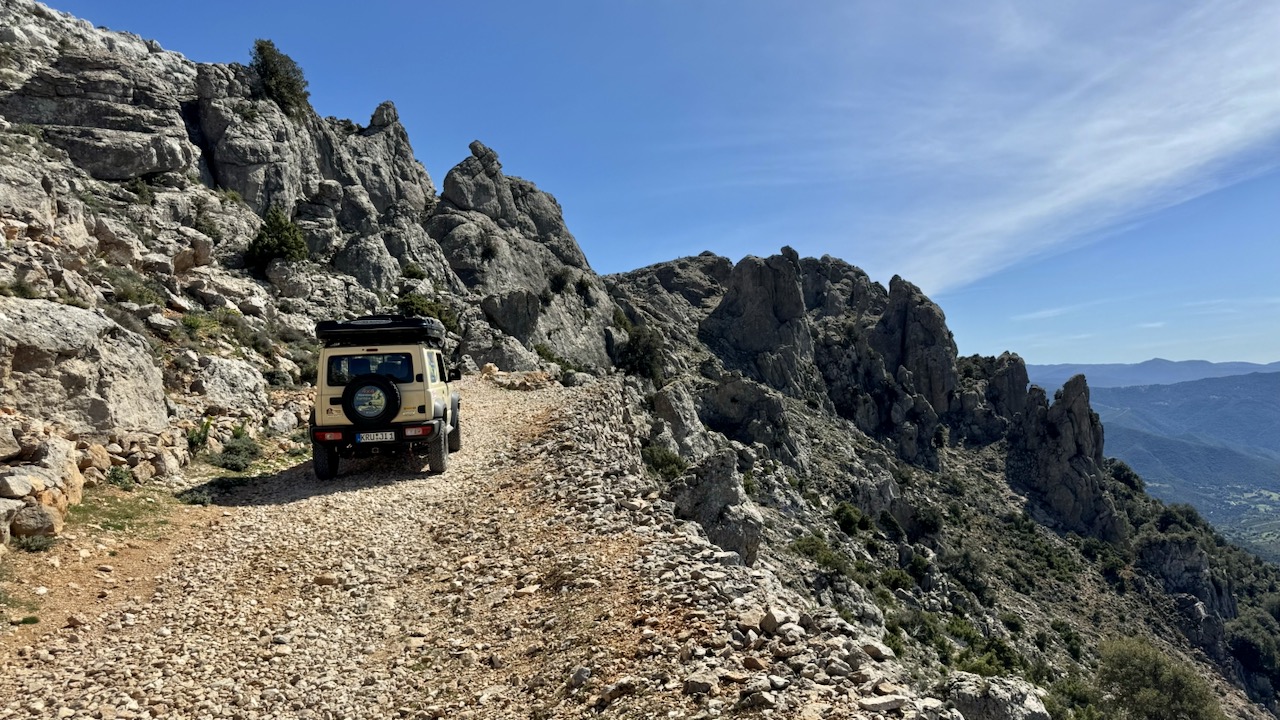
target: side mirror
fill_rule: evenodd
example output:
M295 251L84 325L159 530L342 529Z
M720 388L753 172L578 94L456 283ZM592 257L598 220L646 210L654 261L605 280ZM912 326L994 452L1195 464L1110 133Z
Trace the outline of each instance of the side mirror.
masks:
M448 381L452 382L461 380L462 374L460 369L456 367L453 368L448 371Z

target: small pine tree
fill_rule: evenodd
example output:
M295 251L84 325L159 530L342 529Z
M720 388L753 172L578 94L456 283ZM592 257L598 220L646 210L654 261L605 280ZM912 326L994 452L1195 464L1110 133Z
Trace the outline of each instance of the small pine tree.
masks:
M309 93L306 89L308 84L300 68L293 59L279 50L271 40L257 39L254 44L250 66L257 74L261 83L261 92L277 103L286 114L292 117L297 117L310 108Z
M307 259L309 252L300 229L278 207L272 207L268 211L263 224L255 238L250 242L245 253L245 265L259 274L263 273L272 260L279 258L293 261Z

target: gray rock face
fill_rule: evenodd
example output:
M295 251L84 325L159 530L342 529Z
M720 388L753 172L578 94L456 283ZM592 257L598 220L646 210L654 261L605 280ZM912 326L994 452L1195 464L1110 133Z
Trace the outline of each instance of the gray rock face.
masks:
M1201 640L1211 641L1221 633L1204 625L1212 615L1221 623L1221 618L1235 618L1238 613L1236 601L1229 583L1219 569L1215 571L1207 554L1192 537L1162 535L1143 538L1137 545L1136 565L1161 580L1166 591L1172 594L1190 596L1193 600L1180 603L1180 608L1196 632L1190 635L1209 635L1201 638L1191 637L1192 641ZM1203 646L1211 643L1199 642Z
M974 356L960 359L958 366L960 387L957 401L952 404L951 424L953 429L953 440L963 440L973 444L982 445L997 441L1006 435L1015 416L1025 411L1028 397L1028 379L1025 363L1017 355L1006 352L997 358Z
M734 267L723 298L701 325L698 336L724 360L728 367L742 370L753 378L787 394L798 397L825 397L825 389L813 366L813 346L800 279L799 259L792 250L786 249L783 254L764 259L748 256Z
M965 720L1050 720L1050 716L1037 694L1034 686L1020 679L1006 677L986 678L966 672L953 672L945 682L946 696L962 714Z
M224 358L208 357L200 359L203 367L192 388L205 396L206 412L216 414L227 414L260 417L269 406L266 381L258 370L244 361Z
M748 566L756 560L762 534L763 518L751 505L743 489L741 475L737 472L737 454L726 450L707 459L677 481L665 494L674 502L677 517L694 520L703 527L711 541L726 550L737 552Z
M542 344L558 356L586 366L607 367L611 364L606 350L605 329L612 320L614 306L611 298L591 269L564 223L559 203L529 182L504 175L496 154L478 141L471 143L471 154L446 175L442 200L426 226L431 237L440 244L451 268L468 288L480 297L486 320L496 328L532 348ZM464 342L463 351L476 357L487 349Z
M1055 395L1054 403L1050 406L1042 389L1032 386L1025 411L1015 418L1010 431L1007 470L1010 481L1028 489L1032 495L1065 529L1112 542L1120 542L1128 536L1128 521L1116 510L1114 502L1105 489L1103 466L1103 428L1100 420L1090 407L1088 387L1083 374L1072 377Z
M70 44L49 63L39 67L11 92L0 92L0 114L11 121L41 126L45 140L67 152L73 162L98 179L121 180L170 171L184 172L194 168L199 149L190 141L180 110L184 92L194 77L194 67L171 53L155 56L147 50L129 52L128 46L115 46L109 51L96 42L100 35L91 33L83 44Z
M76 430L104 432L119 429L157 430L168 424L162 379L146 341L106 318L89 311L45 301L0 297L0 387L16 408L30 416L63 423Z

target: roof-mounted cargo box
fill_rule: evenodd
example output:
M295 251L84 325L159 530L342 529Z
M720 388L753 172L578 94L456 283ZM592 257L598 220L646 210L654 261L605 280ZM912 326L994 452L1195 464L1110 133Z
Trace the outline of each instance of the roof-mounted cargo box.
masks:
M433 318L410 318L400 315L372 315L345 321L322 321L316 324L315 332L318 339L326 346L339 346L381 344L423 343L436 347L443 347L445 336L445 328L440 320Z

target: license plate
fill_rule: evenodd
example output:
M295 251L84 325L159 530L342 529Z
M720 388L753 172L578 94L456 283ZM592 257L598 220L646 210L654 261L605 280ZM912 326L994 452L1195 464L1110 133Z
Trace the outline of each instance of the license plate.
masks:
M360 443L375 442L394 441L396 434L392 431L387 431L383 432L372 432L358 433L356 437L356 442Z

